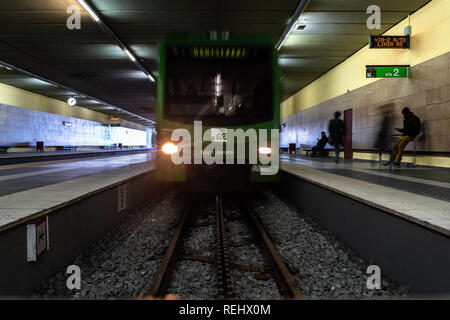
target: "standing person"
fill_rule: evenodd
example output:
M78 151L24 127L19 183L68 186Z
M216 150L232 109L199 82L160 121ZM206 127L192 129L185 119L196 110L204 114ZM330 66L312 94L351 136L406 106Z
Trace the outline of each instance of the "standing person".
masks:
M312 152L311 156L314 157L318 152L320 156L321 152L322 153L325 147L328 142L328 137L327 137L325 132L323 130L321 133L321 140L317 139L318 141L316 145L317 146L312 147Z
M392 165L395 160L394 166L400 166L404 150L408 143L414 139L421 131L421 122L419 118L413 114L407 106L402 109L402 113L404 118L403 125L403 129L397 128L395 129L403 134L400 137L396 142L393 148L390 161L384 165Z
M329 130L330 144L334 146L335 154L335 162L338 163L339 161L339 150L340 145L343 145L343 138L346 133L345 125L343 120L341 118L340 120L341 114L339 111L336 111L334 115L334 119L330 120L329 126Z

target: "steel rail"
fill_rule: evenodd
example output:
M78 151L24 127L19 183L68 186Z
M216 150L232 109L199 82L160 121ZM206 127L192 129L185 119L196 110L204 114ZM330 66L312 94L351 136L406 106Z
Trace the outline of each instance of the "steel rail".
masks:
M172 239L167 250L163 260L156 274L151 287L150 291L147 293L152 297L159 297L164 296L168 287L170 283L171 277L175 266L176 258L176 253L178 249L184 234L186 230L187 223L191 214L191 207L193 206L189 203L179 223Z
M261 223L253 211L249 207L248 205L244 205L244 209L250 218L250 222L258 237L262 245L261 246L265 255L275 272L275 276L280 290L287 298L296 299L294 300L304 299L304 296L296 285L293 277L288 268L283 261L276 248L265 231Z
M223 214L222 201L221 197L218 194L216 197L216 234L217 262L219 274L218 277L218 282L217 282L219 294L218 299L231 299L233 296L231 282L229 272L230 267L228 253L229 253L229 249L226 237L224 218Z

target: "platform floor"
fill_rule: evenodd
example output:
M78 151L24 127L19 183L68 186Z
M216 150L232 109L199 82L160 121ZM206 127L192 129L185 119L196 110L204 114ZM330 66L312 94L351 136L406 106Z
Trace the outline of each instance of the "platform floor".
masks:
M16 158L39 157L47 157L57 155L80 155L88 153L99 153L122 152L126 153L132 151L148 151L154 149L148 148L130 148L125 149L113 148L109 149L87 148L78 148L77 151L50 151L38 152L34 151L28 152L20 152L0 153L0 159Z
M87 159L101 156L104 157L122 155L128 155L153 151L154 152L155 150L151 148L138 148L134 149L112 149L108 150L90 149L85 149L77 151L56 151L36 152L14 153L0 153L0 167L7 165L11 165L34 162L47 161L53 161L71 159L80 159L82 158Z
M24 220L33 218L45 211L61 206L95 191L131 178L135 176L146 172L154 168L153 160L156 154L152 152L120 156L100 157L86 159L76 159L27 163L21 164L0 166L0 230Z
M383 208L387 211L440 232L450 235L450 171L430 168L397 168L390 172L384 165L358 161L342 161L338 164L334 163L332 159L321 159L317 160L301 156L295 156L281 155L281 169L296 175L309 181L334 190L372 205Z
M53 161L51 163L43 162L14 165L0 166L0 197L22 191L38 188L44 186L74 179L84 176L91 175L106 171L119 169L134 164L150 161L153 157L153 153L143 153L131 155L108 157L98 157L94 159L88 159ZM1 206L1 197L0 199L0 208Z

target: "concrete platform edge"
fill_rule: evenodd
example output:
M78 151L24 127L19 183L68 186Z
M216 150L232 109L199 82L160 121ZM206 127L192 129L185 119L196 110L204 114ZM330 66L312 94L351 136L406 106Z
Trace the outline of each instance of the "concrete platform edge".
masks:
M450 237L388 211L381 207L350 197L346 194L308 180L286 171L281 171L281 192L303 213L311 217L317 222L331 232L364 259L372 264L379 265L383 274L409 287L412 294L431 294L450 295L450 278L446 275L450 269Z
M0 266L0 298L6 298L23 297L30 294L40 284L54 273L64 268L81 252L115 225L137 206L150 199L164 195L166 189L159 185L155 187L154 171L151 170L85 195L54 208L40 212L25 220L0 232L0 251L2 255L2 262ZM50 249L41 256L37 262L27 262L27 223L35 223L44 217L49 217ZM128 183L128 208L118 213L118 186Z

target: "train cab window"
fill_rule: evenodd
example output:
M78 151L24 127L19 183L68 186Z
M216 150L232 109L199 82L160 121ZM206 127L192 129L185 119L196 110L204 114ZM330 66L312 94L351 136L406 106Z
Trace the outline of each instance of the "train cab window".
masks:
M195 120L202 120L203 124L212 126L223 125L227 126L253 124L268 121L273 117L273 98L272 48L266 47L247 48L236 46L232 47L215 46L174 47L168 46L166 58L166 77L164 97L164 117L170 120L183 123L191 123Z

